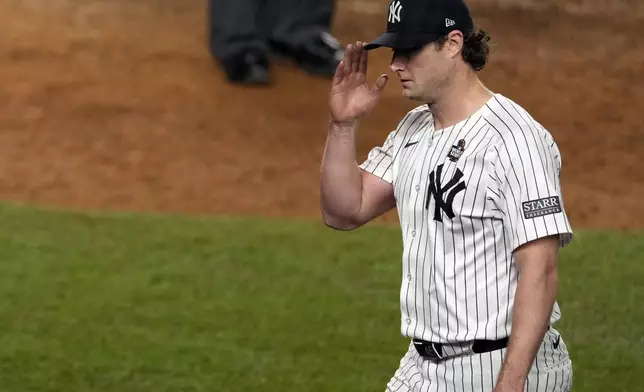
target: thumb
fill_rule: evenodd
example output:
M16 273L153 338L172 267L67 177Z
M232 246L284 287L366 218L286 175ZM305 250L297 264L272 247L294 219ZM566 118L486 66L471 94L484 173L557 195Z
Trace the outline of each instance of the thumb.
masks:
M388 81L388 75L386 74L382 74L377 80L373 88L372 87L372 92L377 93L381 93L384 89Z

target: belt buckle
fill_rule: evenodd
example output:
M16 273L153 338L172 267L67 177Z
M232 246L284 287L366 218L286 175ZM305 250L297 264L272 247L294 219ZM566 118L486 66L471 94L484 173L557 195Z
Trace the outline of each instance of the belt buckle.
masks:
M440 351L437 349L434 343L414 340L413 342L419 354L423 357L430 360L439 360L443 358L442 351L439 346Z

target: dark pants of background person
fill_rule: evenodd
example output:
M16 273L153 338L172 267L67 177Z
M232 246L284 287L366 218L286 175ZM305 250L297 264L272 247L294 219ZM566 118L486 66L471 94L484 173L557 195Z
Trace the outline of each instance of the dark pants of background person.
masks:
M224 60L250 52L268 56L269 50L268 43L274 41L284 45L297 47L318 39L323 32L328 32L331 26L335 0L209 0L209 42L211 54L216 58Z

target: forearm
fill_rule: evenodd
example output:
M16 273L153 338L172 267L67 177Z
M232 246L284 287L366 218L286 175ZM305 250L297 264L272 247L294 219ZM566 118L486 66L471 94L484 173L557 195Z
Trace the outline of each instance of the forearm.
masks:
M549 325L549 321L557 293L558 282L556 269L552 267L544 267L540 265L550 265L546 263L533 263L530 269L526 268L521 273L515 297L511 336L507 353L503 367L499 376L499 383L518 390L522 389L537 352Z
M362 202L362 177L356 159L356 150L355 137L357 125L338 125L330 122L321 170L321 208L326 223L331 223L335 226L345 226L358 216Z

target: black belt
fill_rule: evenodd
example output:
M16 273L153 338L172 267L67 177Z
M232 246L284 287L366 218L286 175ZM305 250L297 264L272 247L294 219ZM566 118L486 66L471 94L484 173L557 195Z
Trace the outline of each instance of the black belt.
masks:
M446 344L429 342L421 340L414 339L413 344L420 355L427 359L436 360L445 358L446 356L450 356L450 354L445 352L444 348L451 346L460 346L460 348L468 345L467 343ZM464 353L471 353L478 354L501 349L507 347L509 341L508 337L497 340L476 340L469 342L469 349L464 350Z

